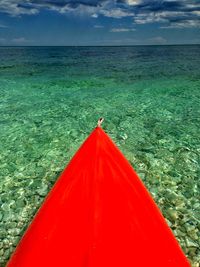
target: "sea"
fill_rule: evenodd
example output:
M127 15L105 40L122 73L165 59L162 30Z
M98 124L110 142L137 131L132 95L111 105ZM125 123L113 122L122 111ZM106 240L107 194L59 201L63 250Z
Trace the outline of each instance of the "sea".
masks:
M162 212L184 252L190 261L192 267L199 267L200 257L200 45L170 45L172 46L66 47L0 47L0 266L4 267L30 222L46 196L61 173L79 147L96 126L99 118L103 116L104 120L102 127L114 141L137 172Z

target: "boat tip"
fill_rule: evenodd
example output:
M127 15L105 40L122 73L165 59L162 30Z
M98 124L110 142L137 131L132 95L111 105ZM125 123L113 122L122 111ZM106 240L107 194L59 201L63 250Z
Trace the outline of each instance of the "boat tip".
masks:
M102 118L99 118L97 125L97 127L101 127L102 122L103 124L104 118L100 117Z

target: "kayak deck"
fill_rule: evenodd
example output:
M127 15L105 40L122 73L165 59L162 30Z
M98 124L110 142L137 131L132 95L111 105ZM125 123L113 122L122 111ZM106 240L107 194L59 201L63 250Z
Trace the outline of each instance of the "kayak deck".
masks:
M185 267L190 265L157 206L132 167L110 138L101 128L96 127L80 148L59 178L50 192L27 230L8 263L7 267L40 267L44 266L53 267L57 266L76 267L105 267L109 266L122 267L142 267L146 266L163 267Z

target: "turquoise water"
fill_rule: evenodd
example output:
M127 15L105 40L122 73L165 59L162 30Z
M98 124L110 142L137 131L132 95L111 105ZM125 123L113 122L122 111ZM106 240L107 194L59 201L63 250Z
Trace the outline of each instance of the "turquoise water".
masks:
M0 47L0 213L0 266L4 266L26 228L46 195L64 168L80 145L95 126L99 117L105 117L104 128L116 143L134 167L154 198L193 266L198 267L200 260L200 179L199 175L200 171L200 126L200 46L149 46L127 47Z

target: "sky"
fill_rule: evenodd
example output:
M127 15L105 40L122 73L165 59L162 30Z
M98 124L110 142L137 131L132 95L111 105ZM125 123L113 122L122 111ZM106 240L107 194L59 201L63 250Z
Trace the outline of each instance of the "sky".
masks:
M85 46L90 45L155 45L182 44L200 44L200 0L0 0L0 45L11 45L18 46L22 45L29 46L36 45L77 46L81 45Z

